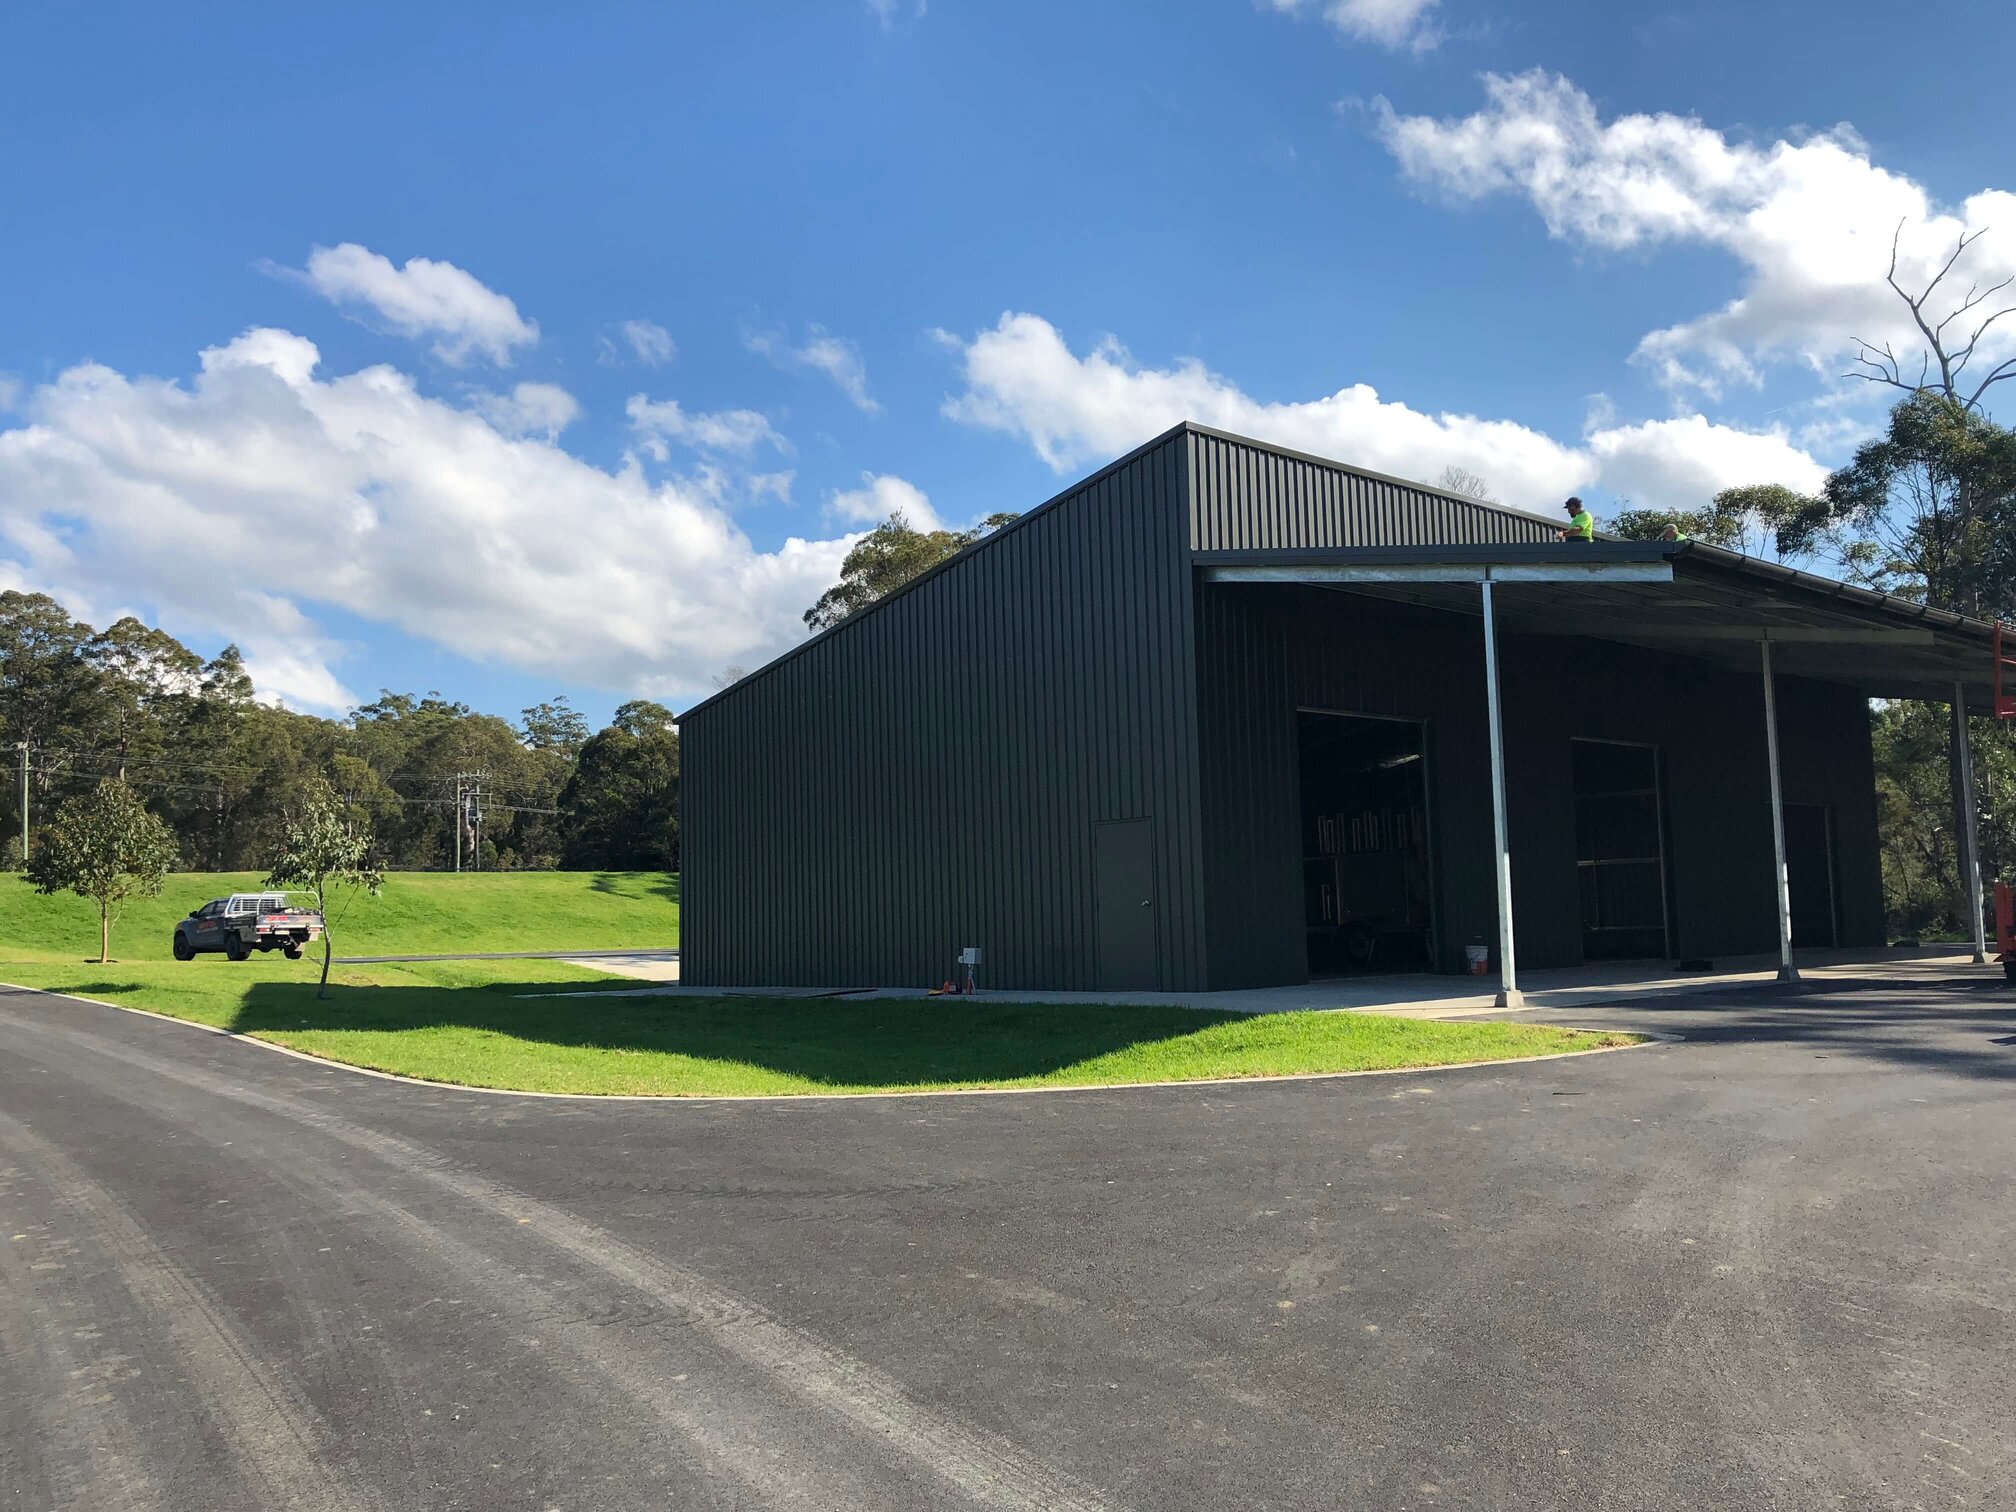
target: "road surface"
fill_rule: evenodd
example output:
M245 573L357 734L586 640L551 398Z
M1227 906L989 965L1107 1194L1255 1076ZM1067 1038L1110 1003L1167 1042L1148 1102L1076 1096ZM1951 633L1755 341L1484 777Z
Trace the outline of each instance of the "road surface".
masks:
M1322 1082L1044 1095L696 1104L520 1099L372 1080L180 1025L16 989L0 1000L0 1509L905 1508L2004 1508L2016 1504L2010 1360L2016 1359L2016 1005L1998 981L1968 988L1737 994L1577 1016L1675 1029L1685 1042L1548 1064Z

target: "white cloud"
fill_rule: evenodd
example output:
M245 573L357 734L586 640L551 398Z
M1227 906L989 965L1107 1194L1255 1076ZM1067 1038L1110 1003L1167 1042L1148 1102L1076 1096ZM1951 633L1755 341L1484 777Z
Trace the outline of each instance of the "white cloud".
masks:
M1314 12L1346 36L1392 48L1423 52L1436 47L1443 38L1430 15L1437 8L1438 0L1320 0L1315 5L1306 0L1259 0L1275 12L1294 15Z
M1773 481L1803 492L1817 492L1828 471L1779 430L1752 432L1719 425L1697 415L1595 429L1585 438L1593 463L1592 479L1614 496L1648 507L1698 507L1726 487Z
M763 413L745 409L711 412L687 413L677 400L653 401L641 393L628 399L625 410L642 445L656 460L665 460L669 454L668 442L678 442L704 452L722 452L746 456L765 444L787 454L792 447Z
M338 677L331 664L340 660L346 649L324 636L292 600L246 587L236 593L229 633L239 644L257 696L263 702L276 702L292 708L343 714L362 701Z
M1528 199L1554 237L1609 251L1685 242L1720 247L1744 265L1745 288L1722 307L1644 336L1635 354L1672 388L1718 395L1728 384L1758 385L1769 362L1792 359L1825 376L1841 373L1854 355L1853 337L1895 341L1900 352L1919 348L1906 311L1883 281L1896 236L1901 284L1915 290L1926 284L1965 231L1998 228L1969 252L1953 295L2016 274L2016 195L1990 187L1944 210L1912 179L1875 164L1867 146L1849 125L1765 146L1737 140L1689 116L1633 114L1603 120L1589 96L1566 79L1537 70L1513 76L1486 75L1487 108L1456 120L1400 115L1383 99L1376 102L1378 133L1409 179L1460 201L1511 193ZM2016 326L1983 345L1982 359L2016 354Z
M605 471L540 438L509 435L481 415L421 393L413 378L386 365L322 377L315 345L286 331L255 330L203 354L200 372L185 382L127 375L95 363L76 366L24 394L25 424L0 429L0 578L44 587L115 583L174 627L240 639L266 688L313 707L342 708L351 698L334 669L343 652L314 626L315 613L326 606L475 658L599 687L667 698L700 692L724 664L754 665L803 636L800 612L834 581L849 541L790 539L774 551L759 551L721 506L691 481L651 481L634 461ZM282 544L266 549L244 544L248 520Z
M639 361L651 366L662 366L674 359L677 351L676 344L668 331L662 326L644 318L624 321L620 329L624 339Z
M511 436L540 436L550 440L580 416L581 411L578 403L568 391L554 384L526 382L518 384L507 396L479 390L473 397L472 407L502 433Z
M411 258L402 267L354 242L312 249L306 268L292 273L334 304L368 307L395 332L412 338L435 337L433 352L444 361L459 366L478 353L501 365L509 362L515 348L537 342L537 324L521 317L514 302L453 264L420 257Z
M809 324L805 342L793 347L785 336L775 332L757 333L746 338L746 345L783 370L808 369L822 373L858 408L867 414L880 414L881 406L868 392L865 366L854 344L816 324Z
M874 16L885 30L892 30L898 21L906 16L919 19L927 13L928 0L865 0L865 6L869 13Z
M4 413L12 410L20 394L22 386L20 380L8 374L0 373L0 413Z
M1717 489L1739 483L1776 482L1809 489L1825 471L1777 429L1753 432L1711 422L1702 416L1621 426L1604 416L1575 447L1518 423L1455 413L1425 414L1359 383L1315 400L1260 402L1192 358L1159 369L1140 365L1110 336L1081 358L1048 322L1033 314L1010 313L969 341L938 333L961 357L965 390L943 405L950 418L1023 438L1059 473L1123 453L1185 418L1396 476L1433 479L1452 462L1484 476L1501 499L1515 506L1550 513L1568 492L1600 487L1645 506L1698 507Z
M836 520L872 527L900 512L913 528L924 532L947 528L924 492L903 478L894 475L862 473L862 488L835 492L828 501L828 514Z

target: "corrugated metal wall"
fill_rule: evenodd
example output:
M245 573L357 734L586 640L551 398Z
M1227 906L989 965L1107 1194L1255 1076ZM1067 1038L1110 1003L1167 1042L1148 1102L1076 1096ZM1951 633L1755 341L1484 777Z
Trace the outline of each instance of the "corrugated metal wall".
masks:
M1293 712L1299 707L1420 720L1426 727L1440 963L1455 970L1464 944L1496 939L1488 753L1480 620L1313 587L1205 585L1200 589L1199 646L1211 983L1218 988L1297 980L1306 969L1299 859L1299 788ZM1775 949L1776 919L1760 680L1677 655L1565 636L1501 637L1510 830L1520 962L1531 967L1577 964L1582 954L1570 742L1578 737L1652 744L1661 750L1677 955L1717 956ZM1785 677L1778 679L1785 801L1834 809L1842 943L1876 946L1884 936L1867 702L1850 689Z
M1301 981L1305 970L1295 730L1289 659L1280 616L1266 612L1276 590L1204 584L1198 590L1198 672L1209 981L1214 990Z
M978 944L987 954L982 980L994 987L1098 988L1091 846L1097 821L1153 817L1159 987L1202 987L1204 963L1191 577L1183 525L1185 451L1177 433L1122 461L950 565L689 714L681 727L684 783L682 978L700 984L867 986L934 983L952 975L958 948Z
M1193 550L1208 551L1435 544L1488 544L1555 541L1559 526L1410 484L1349 470L1337 464L1258 447L1229 436L1193 427L1189 432L1191 467L1190 533Z

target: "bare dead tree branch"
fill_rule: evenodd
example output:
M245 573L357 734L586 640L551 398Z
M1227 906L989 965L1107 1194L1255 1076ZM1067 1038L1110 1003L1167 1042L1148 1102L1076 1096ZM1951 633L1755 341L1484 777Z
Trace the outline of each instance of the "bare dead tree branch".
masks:
M1953 372L1956 378L1967 366L1982 335L2004 316L2016 311L2016 304L2002 308L1986 318L1977 328L1965 346L1959 352L1953 366ZM2003 280L2004 284L2013 280Z
M1888 341L1880 347L1863 338L1853 338L1858 350L1855 361L1859 370L1842 375L1913 393L1937 392L1971 410L1977 410L1990 387L2005 379L2016 378L2016 358L2001 362L1969 394L1961 391L1959 379L1969 365L1983 336L2003 317L2016 312L2016 303L1999 308L1974 325L1963 344L1948 346L1947 328L2016 282L2016 274L1983 288L1976 281L1956 306L1933 324L1925 312L1944 280L1972 245L1988 233L1987 227L1960 234L1950 255L1920 292L1914 295L1897 280L1903 220L1895 227L1885 280L1907 308L1925 344L1917 381L1905 380L1902 364ZM1932 378L1935 362L1939 376Z
M1946 326L1956 319L1965 314L2016 280L2016 274L1996 282L1984 291L1977 285L1971 285L1968 296L1934 328L1942 334Z
M2016 357L2004 361L1991 371L1975 389L1965 402L1969 409L1976 408L1988 388L1993 384L2008 378L2016 377Z

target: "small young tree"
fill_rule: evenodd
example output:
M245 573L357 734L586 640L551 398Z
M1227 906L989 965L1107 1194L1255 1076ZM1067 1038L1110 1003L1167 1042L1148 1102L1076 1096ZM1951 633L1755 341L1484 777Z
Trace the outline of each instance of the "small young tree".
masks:
M156 895L178 856L172 831L143 804L122 779L108 778L90 793L65 801L41 833L28 870L28 877L44 895L66 890L94 900L100 909L100 964L109 962L109 936L119 903L130 897Z
M382 891L383 875L374 858L369 824L353 820L347 806L325 779L308 784L299 813L291 818L266 885L275 888L292 888L310 892L323 919L323 959L317 998L326 998L333 948L328 902L331 887L356 887L375 897Z

